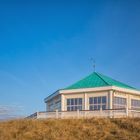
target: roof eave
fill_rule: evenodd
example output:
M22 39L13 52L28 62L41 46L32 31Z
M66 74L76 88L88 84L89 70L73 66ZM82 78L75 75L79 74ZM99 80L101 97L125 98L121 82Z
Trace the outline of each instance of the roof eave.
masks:
M60 94L59 93L60 90L58 90L56 91L44 99L45 104L48 100L50 100L54 97Z
M140 91L139 90L131 89L123 88L115 86L112 86L113 89L117 91L128 93L135 94L136 95L140 95Z
M103 86L105 87L101 87L87 88L73 89L68 89L60 90L60 94L70 93L74 93L87 92L97 91L101 91L112 90L112 86Z
M60 94L74 93L87 92L101 91L114 90L122 92L129 93L137 95L140 95L140 91L131 89L123 88L115 86L106 86L104 87L87 88L75 89L60 90Z

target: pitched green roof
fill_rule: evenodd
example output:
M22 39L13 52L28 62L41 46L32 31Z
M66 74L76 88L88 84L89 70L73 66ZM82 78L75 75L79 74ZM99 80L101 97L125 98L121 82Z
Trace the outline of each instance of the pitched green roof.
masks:
M74 89L89 88L99 87L110 86L115 86L123 88L132 89L136 90L136 89L128 85L121 82L115 80L111 78L96 72L93 73L85 78L68 87L65 89Z

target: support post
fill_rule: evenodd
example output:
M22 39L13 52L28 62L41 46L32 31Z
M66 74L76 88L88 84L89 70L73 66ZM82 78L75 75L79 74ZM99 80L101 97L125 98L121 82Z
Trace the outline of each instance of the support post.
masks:
M113 109L113 91L111 91L113 90L109 91L108 96L108 109Z
M127 95L127 101L126 108L127 118L129 115L129 108L131 108L131 102L130 95Z
M61 94L61 111L65 111L65 99L63 94Z
M100 117L104 116L103 115L102 107L100 107Z
M84 110L88 110L89 109L88 106L87 98L87 94L85 92L84 97Z
M78 108L77 113L77 117L79 120L80 114L80 112Z
M115 91L111 90L110 90L108 94L108 104L109 114L109 118L112 118L114 115L113 111L112 113L113 105L113 92Z
M129 112L128 105L126 105L126 117L128 117L129 116Z
M56 119L58 119L58 110L56 110Z

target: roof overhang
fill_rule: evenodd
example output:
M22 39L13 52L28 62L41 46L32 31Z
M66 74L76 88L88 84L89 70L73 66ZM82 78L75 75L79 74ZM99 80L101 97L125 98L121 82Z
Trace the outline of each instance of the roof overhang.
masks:
M89 88L75 89L64 90L60 90L60 92L59 90L60 94L77 93L84 92L93 92L98 91L96 92L100 91L104 91L113 90L122 92L129 93L137 95L140 95L140 91L131 89L122 88L115 86L105 86L107 87L103 87Z
M107 91L112 90L121 92L126 93L128 93L136 95L140 95L140 91L131 89L122 88L114 86L106 86L104 87L89 88L85 88L77 89L73 89L59 90L55 92L46 98L45 97L44 102L46 102L50 100L54 97L60 94L65 94L80 93L95 92L103 91Z
M112 89L112 86L107 86L105 87L100 87L92 88L88 88L74 89L60 90L60 94L74 93L88 92L101 91L106 91Z
M52 94L44 99L44 102L46 102L50 100L54 97L60 94L58 89L57 91Z
M127 93L138 95L140 95L140 91L139 90L129 89L117 87L116 86L112 86L113 90Z

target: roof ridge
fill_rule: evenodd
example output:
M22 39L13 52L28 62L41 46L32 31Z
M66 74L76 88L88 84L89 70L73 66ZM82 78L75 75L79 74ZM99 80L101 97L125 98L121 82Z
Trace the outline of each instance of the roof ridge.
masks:
M131 88L137 90L137 89L129 85L118 80L114 79L110 77L107 78L109 78L114 81L124 85L128 87L129 88ZM106 81L103 79L104 78L99 75L101 75L106 77L108 76L106 76L102 74L98 73L97 72L98 76L100 76L100 78L101 78L107 83L109 84L107 85L113 85L111 84L110 84Z
M97 72L95 72L107 85L111 85L103 79Z
M103 74L96 72L94 72L92 73L86 77L81 79L81 80L78 81L66 88L64 89L71 89L86 88L96 87L111 86L115 86L124 88L128 88L137 90L137 89L131 86L119 81L119 80L114 79L110 77L106 76Z

